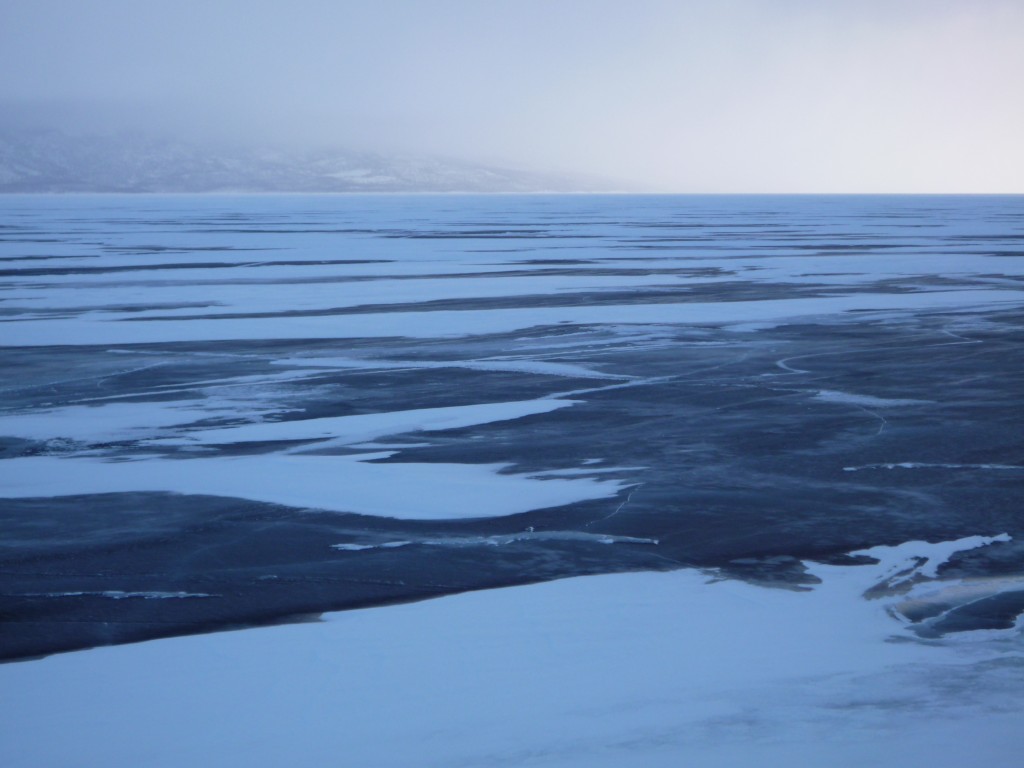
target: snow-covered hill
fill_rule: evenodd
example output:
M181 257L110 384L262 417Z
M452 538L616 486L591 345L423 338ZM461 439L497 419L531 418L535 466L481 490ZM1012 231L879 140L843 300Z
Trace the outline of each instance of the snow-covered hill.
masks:
M605 191L611 186L600 181L496 168L459 161L416 156L397 156L339 150L301 151L233 146L230 150L145 136L74 136L56 130L32 131L0 129L0 192L458 192L487 193Z

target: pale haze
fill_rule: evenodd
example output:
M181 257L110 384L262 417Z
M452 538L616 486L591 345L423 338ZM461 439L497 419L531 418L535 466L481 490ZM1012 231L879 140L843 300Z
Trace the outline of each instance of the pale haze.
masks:
M582 173L620 180L633 189L676 192L1024 192L1024 2L1010 0L850 2L797 0L661 1L470 2L463 0L355 2L60 2L4 0L0 7L0 104L9 117L77 130L139 130L238 143L265 142L433 154L545 171Z

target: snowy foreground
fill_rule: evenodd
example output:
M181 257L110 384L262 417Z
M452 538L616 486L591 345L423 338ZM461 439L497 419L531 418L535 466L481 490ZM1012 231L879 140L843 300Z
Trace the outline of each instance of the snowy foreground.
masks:
M810 567L823 582L810 592L763 588L736 581L714 581L694 570L592 577L469 594L387 608L329 614L323 622L179 638L68 654L0 667L3 698L0 732L8 768L81 765L130 766L546 766L958 766L991 760L998 765L1024 748L1020 692L1024 677L1024 648L1018 630L977 632L936 643L922 642L906 631L890 611L911 599L941 601L970 585L932 580L952 552L988 546L994 539L975 537L945 544L914 543L868 550L878 565ZM867 600L862 593L881 582L891 587L889 597ZM909 594L892 595L915 581Z

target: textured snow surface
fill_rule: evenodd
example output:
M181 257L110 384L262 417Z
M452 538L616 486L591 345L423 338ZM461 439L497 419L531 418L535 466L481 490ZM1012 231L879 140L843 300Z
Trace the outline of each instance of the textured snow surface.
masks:
M22 457L0 461L0 482L5 497L12 498L140 491L156 491L236 497L300 507L411 519L475 518L507 515L580 501L614 496L624 485L618 481L583 478L534 479L527 475L503 473L504 464L404 463L383 464L369 462L390 457L389 452L342 456L286 455L281 454L190 459L138 458L121 462L89 457Z
M229 401L193 400L181 400L172 402L120 403L98 403L43 410L36 410L31 413L0 415L0 435L40 440L63 439L77 441L99 442L123 439L138 439L161 434L168 428L213 418L254 417L275 411L251 401L233 404Z
M343 455L300 455L311 450L339 448L390 435L475 426L546 413L575 404L573 400L545 399L345 416L252 423L229 427L183 430L179 436L150 440L152 446L201 447L205 445L310 441L274 454L223 456L195 454L195 458L169 459L158 454L112 459L85 450L73 455L15 457L0 462L0 485L3 497L14 498L136 491L161 491L229 496L302 507L403 518L432 519L499 516L615 495L625 485L616 481L582 477L554 478L511 473L505 464L467 464L367 463L391 457L392 451ZM0 417L0 433L38 438L97 441L117 437L146 437L158 428L177 427L200 419L236 415L228 404L213 398L205 409L190 401L165 404L112 403L69 407L33 415Z
M545 413L573 405L573 401L561 400L536 400L538 401L494 403L370 414L250 424L240 426L190 431L181 440L163 439L161 443L190 442L206 444L301 440L321 440L313 447L351 445L383 436L429 430L444 430L490 423Z
M138 767L328 765L377 767L514 765L559 767L620 766L959 766L1004 760L1024 748L1019 686L1024 675L1024 651L1018 631L987 632L926 644L912 638L888 612L892 599L864 599L863 592L897 572L917 569L924 580L954 552L986 545L1006 537L971 537L937 544L915 542L865 551L878 565L809 567L823 581L810 592L769 589L733 581L714 581L694 570L602 576L467 594L420 603L332 614L315 623L188 637L69 654L0 667L0 688L19 693L0 699L0 734L9 768L84 764Z
M375 338L388 337L439 338L486 333L508 333L534 327L561 324L653 324L680 323L737 326L753 323L762 324L845 313L952 309L1024 304L1024 292L983 288L903 294L862 294L834 297L704 303L523 308L479 310L444 310L321 317L293 317L226 319L202 323L192 320L136 321L85 314L66 320L39 319L18 323L4 343L9 346L160 343L184 340L199 341L234 340L255 338L274 339Z
M828 402L881 408L920 404L928 401L910 398L881 398L873 396L827 390L820 390L814 398Z

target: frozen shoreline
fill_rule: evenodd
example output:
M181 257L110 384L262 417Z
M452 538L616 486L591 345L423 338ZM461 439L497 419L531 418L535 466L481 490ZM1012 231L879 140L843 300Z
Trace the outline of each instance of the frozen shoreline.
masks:
M85 754L93 764L162 767L189 765L258 766L337 764L382 768L467 765L600 766L740 765L756 756L759 765L902 766L958 767L967 758L996 760L1024 749L1017 694L1024 651L1019 630L976 632L929 644L916 641L889 613L894 599L864 599L864 590L909 568L934 589L936 570L952 553L1006 539L976 537L932 545L920 542L868 550L878 565L810 567L823 582L809 592L762 588L731 580L708 583L708 576L692 570L591 577L459 595L426 602L325 615L322 622L186 637L74 653L0 666L0 686L19 695L3 697L0 730L10 768L74 764Z

